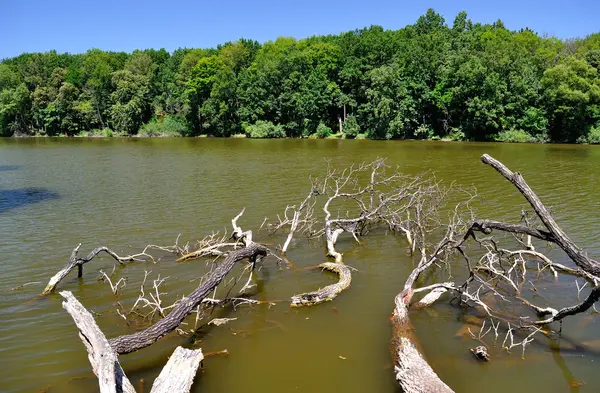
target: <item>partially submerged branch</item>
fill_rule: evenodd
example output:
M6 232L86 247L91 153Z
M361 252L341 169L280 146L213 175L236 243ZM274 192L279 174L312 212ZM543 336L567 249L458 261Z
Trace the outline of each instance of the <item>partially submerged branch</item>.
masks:
M461 244L469 238L475 239L487 249L487 253L471 271L476 279L478 270L490 275L493 280L507 284L513 291L507 294L516 297L536 312L540 316L550 315L550 317L533 323L535 325L545 325L588 310L600 299L600 262L590 258L574 243L558 225L547 208L529 186L520 173L509 170L504 164L485 153L481 158L482 162L493 168L517 188L533 209L544 228L531 228L525 212L520 213L525 219L525 224L511 224L490 220L478 220L474 221L462 240ZM520 295L521 289L526 282L530 282L527 277L527 262L524 256L530 256L543 262L543 269L537 268L540 272L547 267L556 278L559 272L581 276L588 280L594 287L587 298L582 303L559 310L551 307L540 307L527 300ZM493 230L528 236L527 250L512 251L499 248L493 239L478 240L474 232L480 232L487 235L491 234ZM575 269L553 262L543 254L535 250L529 237L556 244L565 252L579 269Z
M64 279L76 266L78 269L78 277L82 277L84 264L89 262L101 252L105 252L121 264L134 261L147 261L149 260L154 262L154 258L149 254L146 253L148 247L140 253L122 257L118 255L113 251L106 247L99 247L90 252L86 257L80 258L79 259L78 254L81 244L79 244L73 251L65 267L53 276L49 281L46 287L42 293L43 296L53 292L62 279Z
M500 173L503 177L514 185L529 203L539 218L546 228L551 237L549 240L557 244L573 261L578 266L584 270L596 276L600 276L600 263L589 258L566 234L558 225L548 210L543 204L537 195L531 189L519 172L512 172L503 164L499 161L486 154L481 157L482 162L490 166Z
M327 262L318 265L319 268L337 273L339 276L339 281L336 283L325 287L316 291L296 295L292 297L290 306L293 307L310 306L333 300L337 295L350 286L351 282L351 271L348 266L338 263Z
M101 393L112 392L135 393L135 390L125 374L118 361L118 357L116 353L112 348L104 335L97 325L93 317L69 291L64 291L59 293L64 299L62 306L72 317L80 332L79 335L88 353L88 358L92 366L94 373L98 377Z
M321 179L311 180L311 189L298 209L287 207L277 229L284 224L291 223L291 229L282 251L287 251L288 245L299 221L306 227L311 228L310 233L323 233L325 237L327 256L333 258L337 265L343 265L343 254L335 248L340 237L347 232L358 244L361 236L380 227L404 235L408 243L408 249L412 254L417 246L425 248L425 235L439 226L439 216L438 211L446 193L434 179L423 176L411 176L402 174L398 169L390 171L383 158L375 161L351 166L345 169L337 170L328 165L327 174ZM335 271L341 271L349 280L340 280L340 283L316 291L294 296L292 302L292 306L313 305L332 299L350 284L351 271L338 266ZM314 198L323 197L322 218L318 218L314 212ZM294 210L294 218L288 219L288 209ZM323 226L318 232L311 229L319 223Z
M201 285L188 296L183 298L172 311L163 318L150 327L142 331L130 335L126 335L111 339L110 343L117 353L124 354L139 350L152 344L177 328L182 321L194 311L194 310L224 278L231 270L237 262L245 259L249 259L255 261L267 255L268 249L257 243L253 243L246 247L229 253L226 258L211 271Z

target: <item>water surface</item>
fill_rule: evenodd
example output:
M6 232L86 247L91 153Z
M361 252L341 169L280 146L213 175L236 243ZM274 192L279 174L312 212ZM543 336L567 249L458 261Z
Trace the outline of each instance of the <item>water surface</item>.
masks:
M62 309L59 294L37 298L47 281L66 262L74 246L82 242L82 254L103 244L125 254L142 250L146 244L171 245L180 233L180 243L193 242L214 230L229 229L231 218L246 206L246 213L240 221L243 228L256 230L264 219L282 212L286 205L301 202L309 186L308 176L323 174L327 158L337 167L384 157L407 173L431 171L446 184L475 185L481 197L480 217L517 220L524 202L516 190L490 168L481 164L478 157L487 152L521 173L552 211L565 231L592 255L600 255L597 186L600 182L600 148L589 146L486 144L463 143L325 140L149 139L0 139L0 247L2 259L0 290L0 392L87 392L99 390L71 317ZM238 317L230 325L208 329L197 346L207 352L228 349L230 355L207 358L194 386L193 392L397 392L392 375L388 345L390 334L389 318L395 297L413 266L402 239L379 233L370 234L360 246L343 237L339 244L346 263L357 269L350 289L329 304L292 310L285 301L293 295L332 283L334 276L300 269L326 261L323 243L297 240L288 253L299 269L282 269L272 260L266 262L258 275L258 299L284 302L217 312L214 316ZM529 348L523 361L519 349L508 355L496 347L491 364L476 364L468 350L478 342L455 336L470 313L445 301L430 309L411 314L425 354L437 373L458 392L482 390L489 392L524 391L597 391L599 354L575 349L567 342L560 351L543 339ZM121 295L113 296L107 283L97 281L99 268L111 272L115 262L108 258L96 259L87 266L82 280L71 274L59 287L71 291L88 309L95 311L100 327L108 337L136 331L114 312L118 301L126 310L134 304L145 271L151 271L149 279L168 276L164 298L167 303L193 290L206 268L206 260L177 264L171 255L162 254L159 263L134 263L115 270L115 277L127 277L127 285ZM176 345L193 346L174 333L153 346L119 359L138 391L147 391ZM563 331L571 343L587 343L599 349L598 316L589 313L565 320ZM573 277L541 283L557 307L577 302ZM254 238L275 248L285 237L260 233ZM560 251L549 252L556 261L570 263ZM580 389L568 386L572 379L586 383ZM40 282L16 291L11 289L28 282Z

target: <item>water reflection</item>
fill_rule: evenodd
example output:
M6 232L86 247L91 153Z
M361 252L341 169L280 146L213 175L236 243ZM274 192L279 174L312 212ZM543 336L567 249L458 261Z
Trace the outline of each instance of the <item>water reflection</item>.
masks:
M24 188L22 189L18 189L0 190L0 213L27 205L60 198L59 194L51 190L44 188Z
M19 169L22 166L18 165L0 165L0 172L6 171L10 171Z

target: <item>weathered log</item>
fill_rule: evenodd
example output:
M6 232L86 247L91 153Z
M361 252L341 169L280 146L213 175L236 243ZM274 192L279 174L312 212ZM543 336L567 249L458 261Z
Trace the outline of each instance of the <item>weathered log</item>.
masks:
M185 393L189 392L191 388L199 366L204 357L201 349L193 350L185 349L181 347L177 347L164 368L154 382L150 393L172 393L176 392Z
M59 294L65 299L62 304L63 308L71 315L80 332L79 335L88 352L88 358L92 366L94 374L98 377L101 393L135 393L135 390L126 376L117 359L117 355L102 332L97 325L93 317L69 291L64 291Z
M69 291L64 291L59 294L64 298L63 307L72 317L80 331L80 336L88 352L88 357L94 372L98 378L101 393L135 393L135 390L125 374L118 361L118 356L96 323L93 317ZM191 387L198 368L203 358L203 352L199 349L191 351L178 346L155 381L150 393L188 393Z
M46 287L42 293L42 295L46 295L52 293L63 278L64 279L76 266L78 269L78 277L82 277L84 264L89 262L101 252L105 252L115 259L117 261L122 264L126 262L137 261L144 261L140 257L145 257L149 260L153 260L152 256L145 253L145 250L141 253L124 257L118 255L107 247L99 247L94 249L85 258L78 258L78 252L82 244L75 247L65 267L55 274L49 281Z
M429 365L420 353L414 335L414 330L408 316L408 309L413 293L412 289L409 287L396 296L395 301L396 306L391 319L393 331L392 335L391 348L395 378L404 393L449 393L453 392L438 376Z
M254 261L267 255L268 249L257 243L250 243L247 247L234 251L230 252L225 259L210 272L199 287L195 290L187 297L183 298L171 312L164 318L145 330L133 334L121 336L108 341L118 354L124 354L136 351L152 344L177 328L180 324L224 278L231 270L237 262L246 259Z
M343 264L339 263L325 262L317 266L320 268L337 273L339 276L339 281L316 291L296 295L292 297L290 306L293 307L310 306L333 300L337 295L350 286L351 282L351 271L349 267Z

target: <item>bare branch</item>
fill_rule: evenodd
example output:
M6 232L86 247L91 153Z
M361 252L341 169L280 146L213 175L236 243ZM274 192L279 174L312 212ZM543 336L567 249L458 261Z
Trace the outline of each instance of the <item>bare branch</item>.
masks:
M72 269L78 266L78 277L82 277L84 264L89 262L100 253L104 252L108 254L121 264L134 261L154 261L154 258L145 252L148 247L142 252L137 254L121 257L107 247L99 247L90 252L87 257L81 258L77 257L81 244L79 244L72 252L71 256L65 267L52 277L49 281L46 287L42 293L43 296L53 292L60 281L69 274Z

